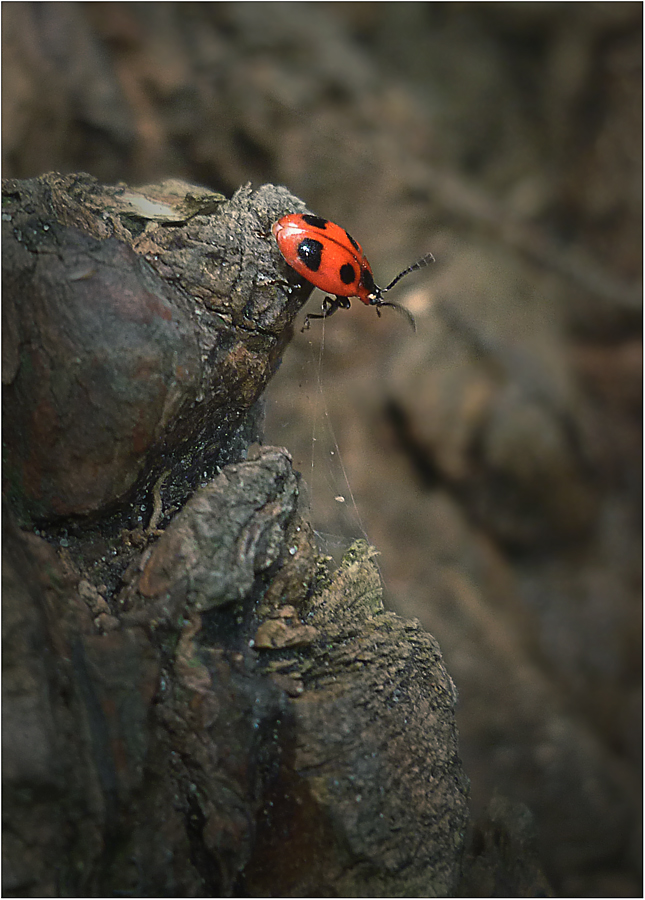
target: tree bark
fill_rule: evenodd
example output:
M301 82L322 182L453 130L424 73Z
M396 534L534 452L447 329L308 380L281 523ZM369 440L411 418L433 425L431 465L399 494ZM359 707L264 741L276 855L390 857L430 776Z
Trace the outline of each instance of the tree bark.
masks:
M6 503L3 578L4 890L6 895L87 896L210 896L214 895L443 896L456 891L467 815L467 783L457 753L454 689L435 640L417 625L385 611L373 549L358 541L335 573L319 554L300 506L300 478L286 449L250 446L261 438L261 395L288 342L294 317L311 291L283 262L270 235L271 221L304 205L281 187L241 188L231 199L175 181L136 190L98 185L90 176L50 176L4 185L3 401Z

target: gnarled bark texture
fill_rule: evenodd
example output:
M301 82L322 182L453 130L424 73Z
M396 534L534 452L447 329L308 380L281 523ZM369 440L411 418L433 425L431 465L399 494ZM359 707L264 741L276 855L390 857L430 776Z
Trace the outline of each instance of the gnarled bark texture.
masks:
M319 555L300 507L300 480L285 449L249 446L261 436L261 395L288 342L292 320L310 292L282 262L269 231L273 219L304 206L280 187L242 188L230 199L174 181L137 190L99 185L87 176L52 176L4 184L4 375L5 507L3 588L4 884L5 895L202 896L216 895L443 896L457 890L467 812L467 783L457 753L454 689L434 639L416 624L384 611L373 549L357 542L334 573Z

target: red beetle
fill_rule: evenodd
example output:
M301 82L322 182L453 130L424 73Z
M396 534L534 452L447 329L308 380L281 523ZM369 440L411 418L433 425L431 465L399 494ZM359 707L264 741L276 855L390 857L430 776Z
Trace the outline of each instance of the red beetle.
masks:
M375 306L377 314L381 315L381 307L388 306L398 310L407 316L414 330L416 326L412 314L403 306L383 299L384 295L404 276L433 262L435 257L430 253L398 274L387 287L381 288L376 285L370 265L360 245L341 227L324 218L307 213L284 216L271 227L281 253L288 264L299 274L316 287L333 295L324 299L321 314L310 314L305 319L303 330L309 327L310 318L327 318L340 308L349 309L351 297L357 297L367 305Z

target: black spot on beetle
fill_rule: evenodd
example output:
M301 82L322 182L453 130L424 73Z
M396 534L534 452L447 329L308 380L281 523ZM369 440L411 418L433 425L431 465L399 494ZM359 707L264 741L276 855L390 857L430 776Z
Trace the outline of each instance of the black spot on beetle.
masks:
M329 220L312 214L303 214L302 217L306 224L319 229L324 230L327 225Z
M368 293L375 293L377 289L372 273L367 269L363 269L361 276L361 285L367 289Z
M360 246L346 230L345 232L346 236L356 251L359 253L361 252Z
M354 268L350 263L346 263L341 266L339 273L340 279L344 285L348 285L352 284L356 279L356 273Z
M320 267L322 257L323 247L321 242L311 238L304 238L299 244L297 250L297 254L299 258L310 271L317 272Z

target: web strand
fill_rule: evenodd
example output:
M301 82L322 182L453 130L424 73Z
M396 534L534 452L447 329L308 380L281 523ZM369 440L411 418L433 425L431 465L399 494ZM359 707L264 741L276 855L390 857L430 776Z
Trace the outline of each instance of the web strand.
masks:
M324 386L323 373L323 368L325 337L325 318L321 322L321 339L316 360L311 342L310 347L312 355L312 360L315 364L316 378L316 387L313 405L311 468L310 503L313 512L313 502L314 476L318 422L318 416L321 409L325 424L332 441L342 476L351 504L356 523L363 537L367 543L371 543L364 525L351 484L332 422L332 418L329 412ZM378 560L375 560L382 582L383 577ZM332 480L337 477L331 472Z

